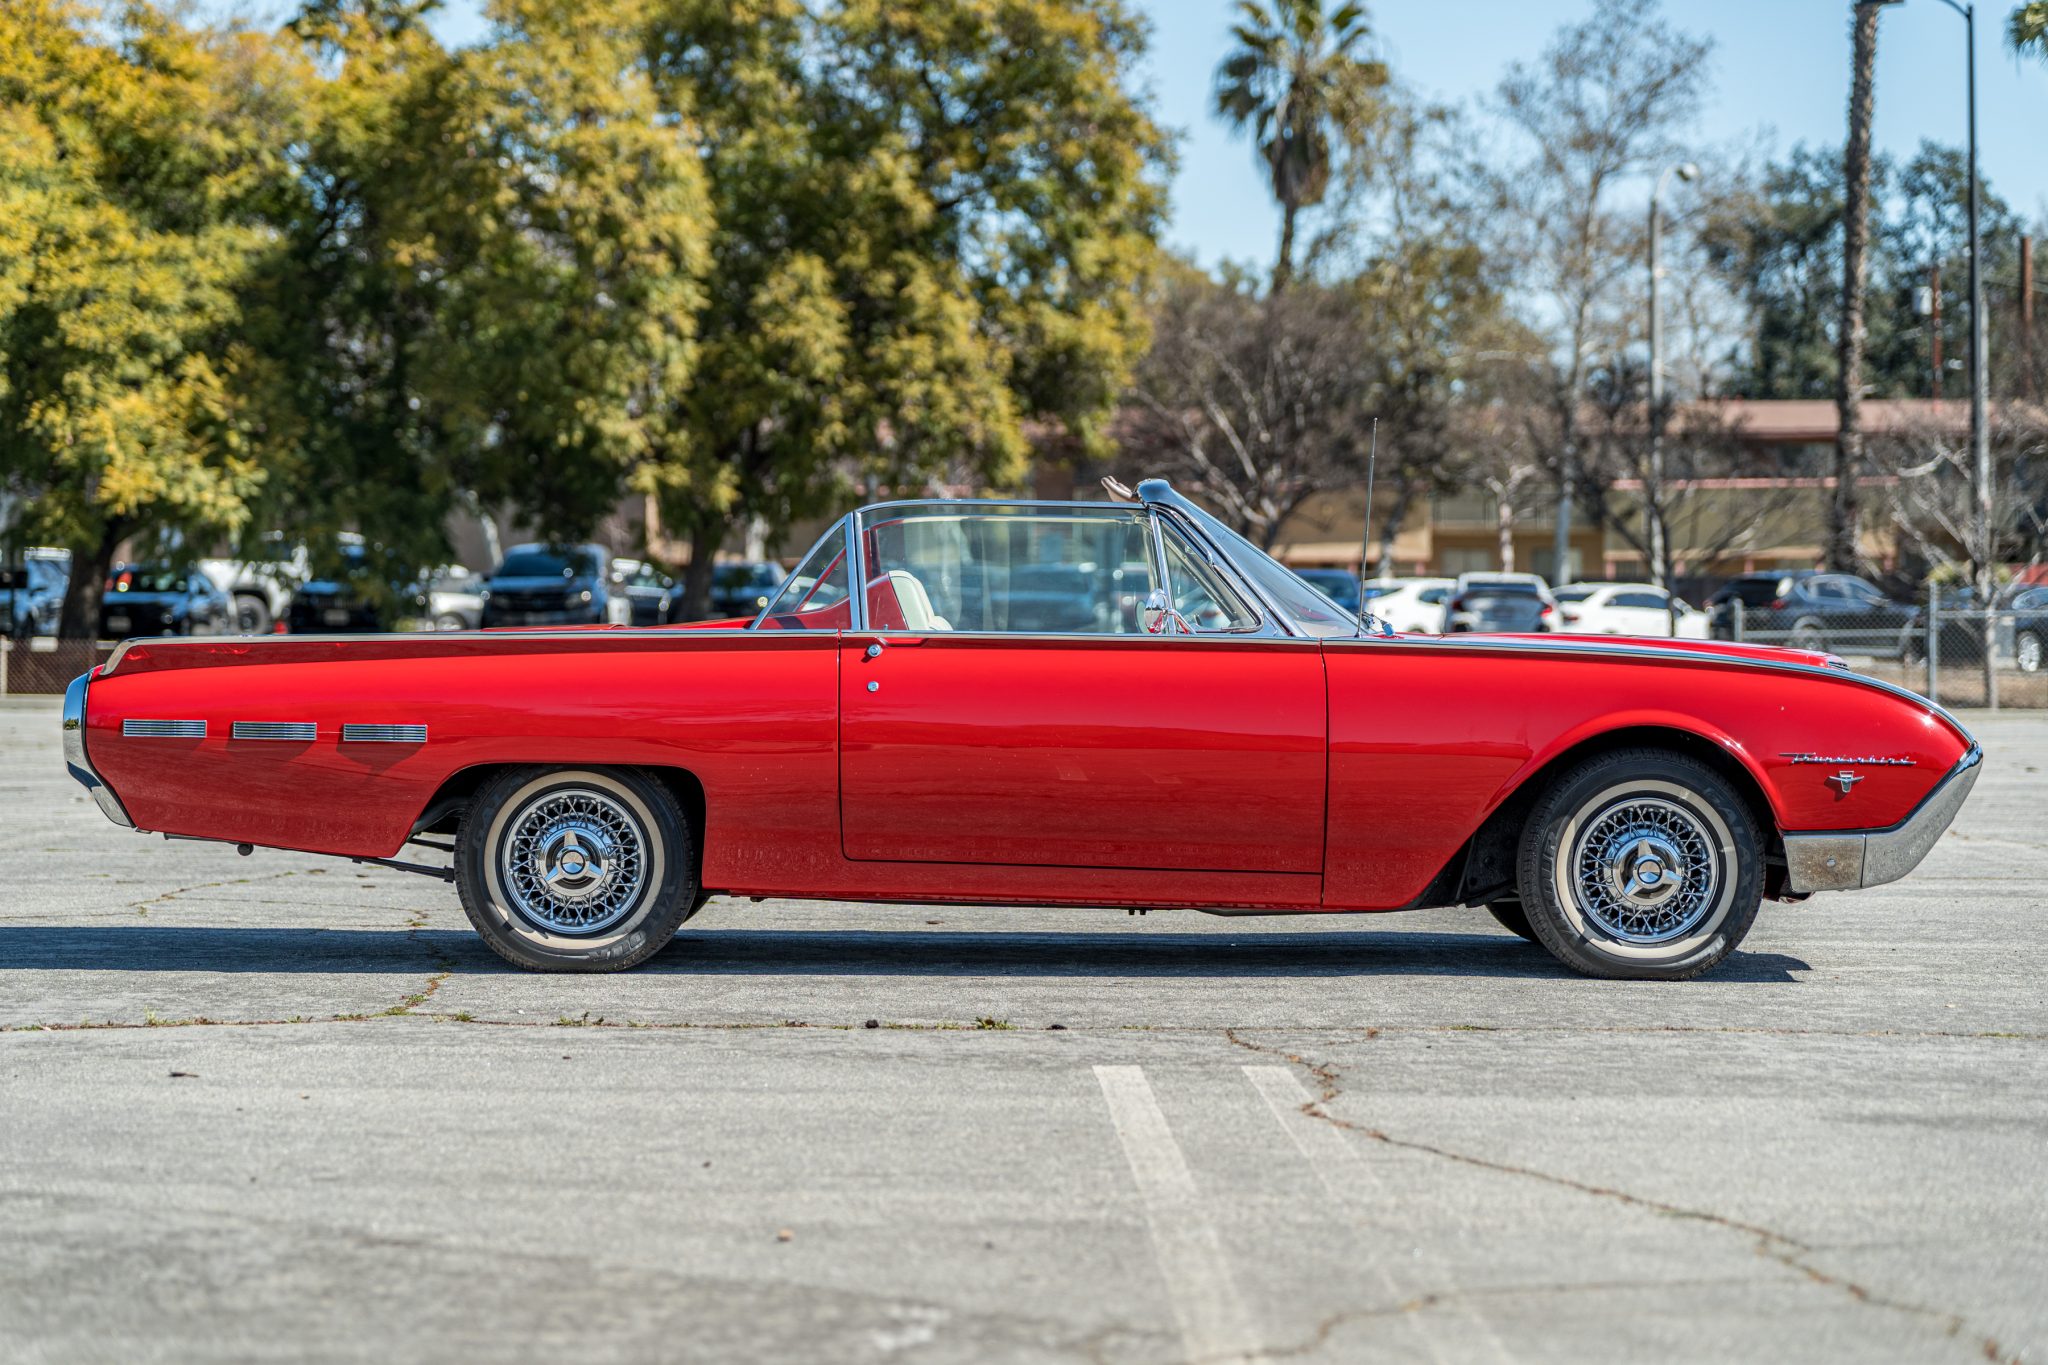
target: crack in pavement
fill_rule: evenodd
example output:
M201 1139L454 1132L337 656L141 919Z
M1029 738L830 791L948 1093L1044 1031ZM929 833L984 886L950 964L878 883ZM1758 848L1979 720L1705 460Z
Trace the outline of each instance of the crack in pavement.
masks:
M1341 1094L1341 1072L1331 1063L1315 1063L1296 1053L1250 1041L1233 1029L1224 1029L1224 1037L1235 1046L1257 1054L1281 1058L1309 1074L1320 1088L1316 1097L1300 1107L1303 1114L1386 1146L1496 1173L1528 1179L1649 1212L1732 1231L1754 1239L1756 1253L1806 1277L1811 1282L1841 1292L1857 1303L1933 1320L1951 1338L1973 1339L1984 1359L1998 1365L2022 1365L2018 1354L2008 1354L1996 1339L1971 1329L1963 1314L1887 1297L1856 1281L1824 1269L1808 1259L1821 1249L1782 1232L1738 1219L1527 1166L1488 1158L1393 1134L1337 1116L1326 1107ZM1367 1038L1379 1036L1379 1029L1366 1029Z
M294 869L254 876L219 880L182 887L134 902L130 902L126 908L134 910L139 917L148 917L149 907L162 905L195 892L278 880L300 875L300 870Z

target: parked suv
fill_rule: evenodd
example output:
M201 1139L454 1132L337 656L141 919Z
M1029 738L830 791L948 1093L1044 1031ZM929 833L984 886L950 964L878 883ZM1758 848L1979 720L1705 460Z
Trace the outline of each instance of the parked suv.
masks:
M1920 607L1892 600L1873 584L1852 575L1803 571L1784 573L1750 573L1732 580L1710 599L1713 636L1722 639L1734 639L1735 603L1741 602L1743 637L1817 651L1895 657L1910 654L1912 632L1921 615Z
M609 552L601 545L587 544L563 546L534 543L512 547L484 584L483 627L630 623L631 610L628 598L611 584Z
M6 586L0 586L0 596L6 596L10 612L8 631L17 637L56 635L63 602L69 587L71 560L69 551L35 548L27 551L20 566L12 570L0 570Z
M709 604L713 618L751 617L759 614L784 581L786 574L780 565L770 562L737 561L716 565L709 594Z
M118 567L108 582L102 600L99 625L101 638L120 639L151 635L213 635L229 633L234 623L233 603L208 575L196 568L158 564L135 564Z

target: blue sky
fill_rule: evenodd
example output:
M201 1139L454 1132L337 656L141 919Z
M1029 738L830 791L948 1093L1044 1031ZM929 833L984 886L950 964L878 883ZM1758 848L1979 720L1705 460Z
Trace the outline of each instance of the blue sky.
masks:
M1698 125L1698 142L1786 150L1795 142L1837 143L1845 133L1849 53L1849 0L1712 0L1712 4L1666 2L1666 14L1678 26L1715 38L1714 94ZM1278 222L1247 146L1207 116L1210 75L1228 39L1232 0L1133 0L1152 22L1152 47L1144 74L1160 121L1180 135L1181 166L1173 190L1172 244L1210 265L1222 257L1264 264L1274 251ZM1538 54L1555 28L1588 12L1591 0L1377 0L1369 9L1383 52L1400 80L1436 100L1466 102L1491 90L1509 61ZM1960 146L1965 139L1964 24L1941 0L1911 0L1886 10L1881 22L1874 136L1877 149L1906 157L1928 136ZM2030 223L2048 222L2048 63L2015 61L1999 40L2008 0L1986 0L1980 7L1978 42L1979 128L1982 171L1988 183ZM452 0L437 25L449 42L476 34L478 0Z

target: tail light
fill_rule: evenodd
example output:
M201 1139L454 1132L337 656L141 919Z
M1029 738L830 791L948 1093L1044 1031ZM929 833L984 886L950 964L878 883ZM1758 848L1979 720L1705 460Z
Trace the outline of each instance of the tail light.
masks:
M289 633L288 623L286 619L280 618L273 622L272 633L278 635L284 635Z
M1770 601L1767 605L1767 609L1778 610L1784 609L1787 605L1787 599L1779 597Z
M1447 610L1453 612L1457 612L1465 610L1465 600L1462 596L1458 596L1451 599L1447 605Z
M1552 615L1554 610L1551 604L1546 603L1541 605L1539 616L1544 617L1548 617Z

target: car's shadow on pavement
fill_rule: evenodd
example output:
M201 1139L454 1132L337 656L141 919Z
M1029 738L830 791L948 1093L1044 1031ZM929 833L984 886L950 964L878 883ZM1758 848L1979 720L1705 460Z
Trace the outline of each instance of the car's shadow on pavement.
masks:
M864 930L687 929L638 971L654 975L1176 978L1447 976L1506 978L1574 978L1541 949L1506 935L1386 931L1296 933L1249 929L1240 933ZM434 931L82 925L0 927L0 970L274 973L412 973L435 963L462 974L513 972L468 932ZM1809 964L1787 954L1738 952L1706 978L1719 983L1791 983Z

